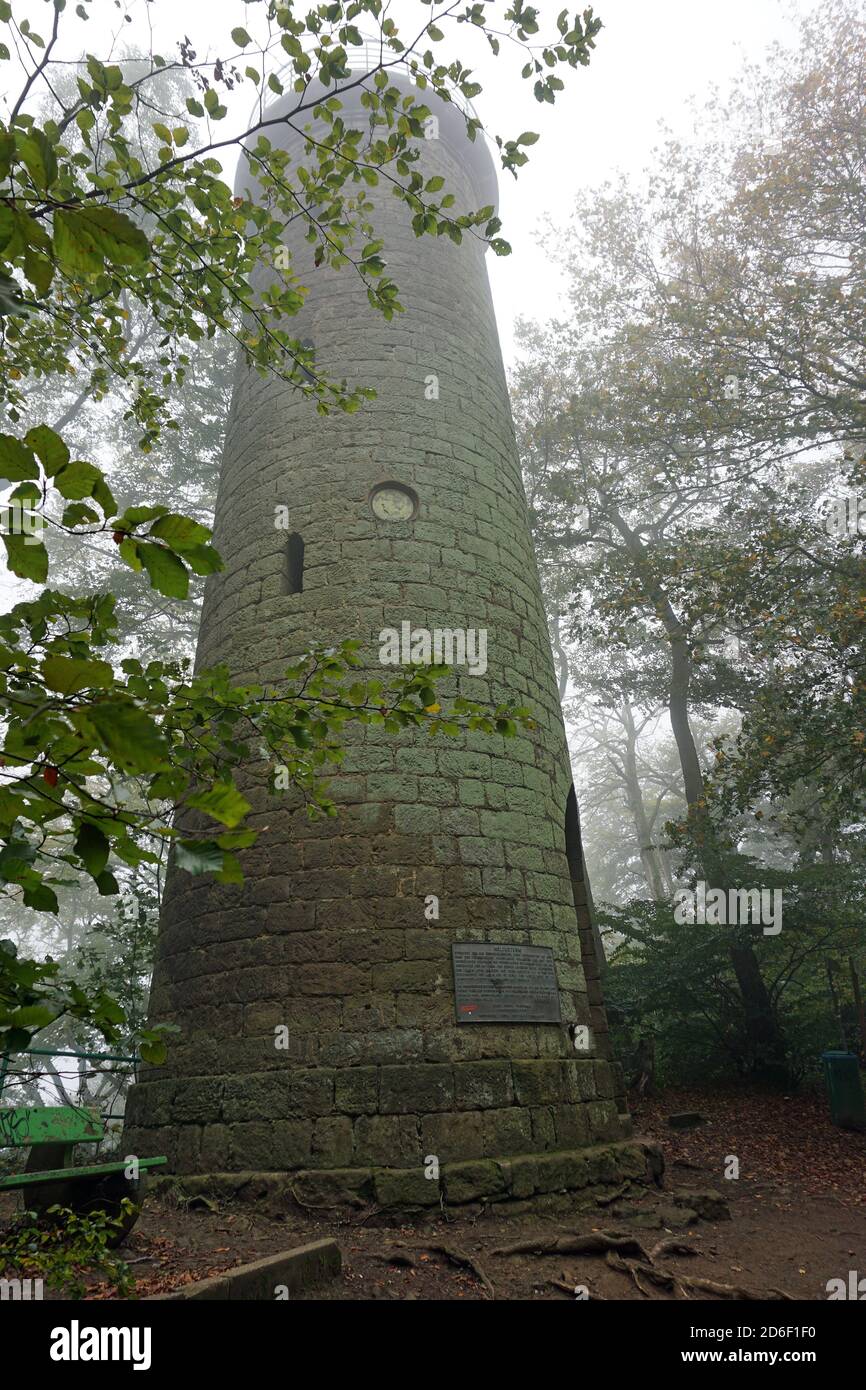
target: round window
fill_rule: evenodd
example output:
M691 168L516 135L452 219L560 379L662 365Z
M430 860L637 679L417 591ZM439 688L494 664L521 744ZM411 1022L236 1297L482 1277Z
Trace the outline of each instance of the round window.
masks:
M413 490L402 484L394 482L379 484L371 493L370 504L374 515L379 519L385 521L408 521L416 515L419 500Z

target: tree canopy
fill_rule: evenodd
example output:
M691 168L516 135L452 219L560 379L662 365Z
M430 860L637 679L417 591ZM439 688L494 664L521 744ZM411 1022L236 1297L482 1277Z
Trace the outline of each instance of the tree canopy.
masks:
M628 826L629 870L607 829L605 844L625 884L638 875L632 929L623 936L626 906L617 902L614 964L642 962L666 979L675 938L681 942L682 1008L717 1014L724 972L697 989L691 948L669 918L672 882L759 883L785 871L791 934L851 925L860 907L863 860L866 570L859 508L866 451L866 375L862 323L866 268L866 171L863 160L862 54L866 32L859 6L832 0L802 22L799 43L743 70L728 94L710 98L693 141L665 137L643 179L616 179L583 198L568 226L548 234L567 286L567 310L555 324L524 324L514 395L535 529L562 666L584 745L598 750L582 775L591 806L599 773L616 788L598 801ZM729 963L749 1044L741 1054L746 1069L785 1052L785 1000L772 983L781 946L750 929L729 929L711 943ZM665 930L646 929L665 909L645 904L668 902ZM813 968L811 947L793 972Z

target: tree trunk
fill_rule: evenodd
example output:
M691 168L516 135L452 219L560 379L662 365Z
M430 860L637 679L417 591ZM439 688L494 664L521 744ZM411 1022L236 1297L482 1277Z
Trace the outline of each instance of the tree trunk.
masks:
M652 834L643 799L637 767L637 739L632 711L627 701L623 701L621 717L625 729L626 741L623 763L626 797L636 834L643 868L653 900L657 902L664 901L668 896L656 851L652 843Z
M651 599L667 636L671 653L671 676L669 688L669 716L681 764L685 795L691 820L697 831L701 869L709 886L723 875L723 862L705 813L705 792L703 772L691 728L689 714L689 694L692 671L692 658L685 629L676 614L664 589L652 573L643 541L631 528L615 507L609 504L610 519L622 537L640 575L647 597ZM785 1046L753 945L743 938L729 946L729 955L743 1003L745 1027L752 1069L755 1074L774 1081L781 1080L785 1067Z

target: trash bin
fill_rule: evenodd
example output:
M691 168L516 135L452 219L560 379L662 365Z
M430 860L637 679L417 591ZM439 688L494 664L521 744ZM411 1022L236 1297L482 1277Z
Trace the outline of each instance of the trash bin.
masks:
M859 1060L856 1054L839 1051L825 1051L822 1056L830 1105L831 1119L834 1124L847 1129L866 1130L866 1111L860 1073Z

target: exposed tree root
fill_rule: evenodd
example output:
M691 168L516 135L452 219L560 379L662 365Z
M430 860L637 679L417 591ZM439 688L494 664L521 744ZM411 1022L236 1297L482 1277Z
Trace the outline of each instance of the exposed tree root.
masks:
M613 1236L603 1232L598 1232L581 1236L565 1236L550 1240L537 1238L494 1250L493 1255L508 1256L520 1254L533 1254L541 1256L552 1254L603 1254L610 1251L633 1254L649 1259L649 1254L636 1238Z
M642 1275L658 1286L670 1292L676 1292L677 1277L669 1271L659 1269L652 1264L639 1261L630 1261L623 1258L615 1251L609 1251L606 1257L606 1262L610 1268L629 1277L644 1297L652 1296L641 1282L638 1276Z
M765 1291L751 1290L739 1285L731 1285L707 1279L680 1274L638 1261L627 1261L612 1251L606 1256L609 1267L630 1277L644 1296L649 1296L637 1276L643 1276L667 1291L675 1293L678 1289L687 1298L690 1290L710 1294L719 1299L754 1301L792 1300L792 1296L778 1289L770 1289Z
M643 1297L653 1296L642 1281L647 1281L670 1293L688 1298L691 1292L708 1294L720 1299L755 1301L791 1300L792 1296L776 1288L761 1291L673 1272L657 1265L655 1260L664 1255L696 1256L701 1253L697 1248L675 1237L668 1237L656 1243L649 1252L635 1237L611 1235L602 1231L582 1236L565 1236L550 1240L536 1238L491 1251L492 1255L507 1256L526 1254L544 1256L555 1254L604 1254L609 1267L631 1279ZM562 1281L553 1280L550 1284L564 1291L573 1292L572 1287ZM625 1259L626 1255L638 1256L638 1259Z
M772 1301L776 1300L795 1301L792 1295L774 1288L763 1291L750 1290L743 1287L719 1283L711 1280L694 1277L677 1276L686 1287L712 1294L719 1298L738 1299L750 1301Z
M649 1252L649 1259L652 1263L660 1256L664 1254L671 1254L697 1256L701 1253L697 1248L676 1238L665 1238L657 1243Z

